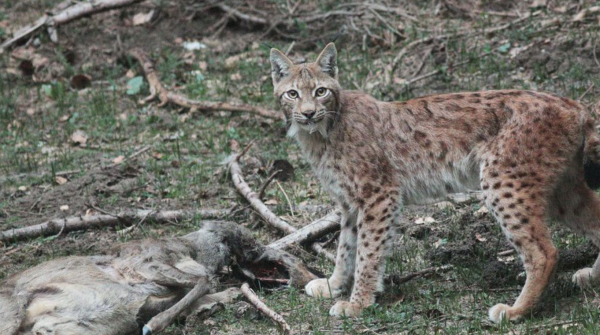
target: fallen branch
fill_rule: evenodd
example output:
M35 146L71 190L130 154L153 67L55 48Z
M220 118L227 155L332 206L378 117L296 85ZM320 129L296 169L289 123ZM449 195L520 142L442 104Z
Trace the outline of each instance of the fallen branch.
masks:
M55 219L39 224L26 227L7 230L0 233L0 241L14 241L34 238L42 236L48 236L55 235L61 231L61 229L65 232L83 230L91 228L111 227L121 223L127 224L147 218L156 222L168 222L192 217L197 215L206 218L220 218L228 214L230 210L213 210L199 209L201 210L181 211L168 211L136 210L124 211L115 215L106 214L85 216L75 216L62 219Z
M61 11L56 14L49 13L42 16L31 25L21 29L11 38L0 45L0 53L4 50L20 40L28 37L36 32L43 27L47 27L49 31L52 40L56 43L56 28L59 26L89 15L113 9L130 5L142 1L140 0L91 0L89 1L76 3L75 5L62 9L64 2L55 9Z
M261 312L272 320L280 325L284 334L291 334L291 328L282 316L277 313L271 309L265 304L259 298L249 286L246 282L241 287L241 291L245 298Z
M241 154L233 156L229 163L229 167L233 183L238 191L270 226L289 235L294 233L299 230L280 218L275 214L261 201L259 197L244 180L242 171L239 164L239 160L251 146L247 146ZM335 257L318 244L316 242L310 246L312 250L332 261L335 261Z
M196 100L190 99L179 94L167 90L162 84L152 62L148 58L141 50L137 49L129 50L129 55L137 60L140 64L149 83L151 95L140 101L140 103L146 103L157 98L160 100L159 106L163 106L169 102L182 107L210 112L219 111L242 112L255 114L266 118L278 120L283 120L283 115L276 111L260 107L243 104L233 104L225 102L217 102Z
M338 212L333 212L292 233L280 239L269 244L268 247L276 249L285 249L295 244L303 244L317 239L327 234L339 229L340 216Z

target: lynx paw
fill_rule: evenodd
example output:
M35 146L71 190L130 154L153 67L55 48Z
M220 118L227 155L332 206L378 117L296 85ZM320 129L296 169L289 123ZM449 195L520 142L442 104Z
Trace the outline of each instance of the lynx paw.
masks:
M360 304L344 301L338 301L330 310L329 314L332 316L340 317L344 316L349 317L357 317L361 312L363 308Z
M338 297L342 293L340 289L330 284L332 283L325 278L318 278L320 279L315 279L309 282L305 287L305 291L307 295L314 297L333 298Z
M579 270L573 275L572 279L573 283L577 284L580 288L584 288L589 287L594 283L598 281L598 278L595 277L593 273L593 269L591 268L584 268Z
M506 320L513 321L519 319L522 315L515 314L511 306L504 304L498 304L494 306L489 310L489 316L490 320L496 323L501 323L503 319L508 319Z

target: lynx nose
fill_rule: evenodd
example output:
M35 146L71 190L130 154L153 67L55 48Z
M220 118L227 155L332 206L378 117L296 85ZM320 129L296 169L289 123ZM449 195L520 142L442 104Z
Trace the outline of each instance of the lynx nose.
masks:
M311 119L316 113L316 111L312 110L308 110L310 111L303 111L302 113L307 119Z

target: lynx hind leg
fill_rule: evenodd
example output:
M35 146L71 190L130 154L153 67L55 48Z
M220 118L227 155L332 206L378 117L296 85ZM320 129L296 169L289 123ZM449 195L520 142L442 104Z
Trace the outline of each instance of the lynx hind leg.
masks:
M515 320L520 318L535 306L552 276L557 262L558 253L552 242L545 220L546 204L546 197L543 185L543 178L549 177L538 177L535 172L523 173L513 171L508 175L502 175L497 170L489 171L484 170L482 185L486 205L500 224L503 231L509 241L519 253L523 261L527 277L525 284L519 296L513 305L498 304L489 309L489 318L495 322L500 322L504 319Z
M600 247L600 200L596 194L584 183L580 181L578 182L566 182L558 187L554 197L552 206L555 210L552 216L576 232L582 234L588 238L598 247ZM573 276L573 282L582 287L586 287L600 282L600 255L591 268L584 268L577 271Z
M307 295L315 297L334 298L339 296L352 285L355 266L357 241L356 214L343 209L341 221L341 229L339 238L334 272L330 278L321 278L310 281L305 287L305 291Z

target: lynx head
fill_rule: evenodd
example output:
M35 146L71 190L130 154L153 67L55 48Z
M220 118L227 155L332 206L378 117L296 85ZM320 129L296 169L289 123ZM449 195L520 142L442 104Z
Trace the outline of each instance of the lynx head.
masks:
M337 52L334 44L330 43L324 49L314 63L295 64L279 50L271 49L270 58L272 69L272 77L274 88L274 92L284 113L289 126L288 136L292 137L301 132L313 133L318 132L326 138L329 130L335 121L338 114L340 86L337 80L338 69L337 64Z

